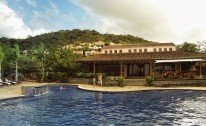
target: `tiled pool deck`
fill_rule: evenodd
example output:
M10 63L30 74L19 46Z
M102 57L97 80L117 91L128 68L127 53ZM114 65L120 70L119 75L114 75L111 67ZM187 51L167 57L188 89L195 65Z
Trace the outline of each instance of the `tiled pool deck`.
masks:
M78 85L79 88L84 90L93 91L110 92L122 92L135 91L139 91L156 90L190 90L206 90L206 87L169 87L165 88L159 87L150 87L138 86L134 86L116 87L104 87L89 85L85 84L75 84L76 85ZM22 82L21 84L13 86L7 87L1 87L0 90L0 100L12 98L18 97L22 97L25 96L21 94L21 86L43 86L48 83L44 83L28 82ZM57 83L49 83L49 85L52 85ZM72 84L63 84L64 85L71 85ZM72 85L75 85L73 84Z

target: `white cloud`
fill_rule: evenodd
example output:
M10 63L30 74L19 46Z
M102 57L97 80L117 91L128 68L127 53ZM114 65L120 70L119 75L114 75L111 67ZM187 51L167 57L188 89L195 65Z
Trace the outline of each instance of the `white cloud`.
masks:
M5 3L1 2L0 3L0 33L0 37L18 38L25 38L29 35L33 35L40 34L44 32L47 32L47 30L43 29L39 29L31 30L28 26L27 27L23 21L22 17L19 16L15 11L8 7Z
M41 28L39 29L33 30L32 35L33 36L35 36L41 34L50 32L50 31L43 28Z
M0 3L0 16L1 14L0 19L0 36L12 37L17 38L23 38L28 35L31 34L31 30L25 25L21 17L18 16L14 11L4 4L2 3Z
M203 13L206 12L206 7L205 9L206 1L204 0L169 0L118 0L111 2L111 0L78 0L73 2L85 9L92 17L100 20L102 24L100 24L100 30L106 32L111 33L128 34L132 34L150 40L155 41L166 42L174 41L172 42L179 43L185 41L200 41L206 39L206 22L206 15Z
M37 7L37 4L35 0L26 0L26 1L30 6Z

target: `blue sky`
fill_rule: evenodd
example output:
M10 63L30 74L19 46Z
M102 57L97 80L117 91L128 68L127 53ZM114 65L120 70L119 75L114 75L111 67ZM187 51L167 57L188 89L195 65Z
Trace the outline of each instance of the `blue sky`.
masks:
M113 1L109 0L0 0L0 37L19 38L25 38L30 35L33 36L53 31L64 30L68 29L71 30L76 28L81 29L94 29L102 33L123 34L129 34L143 38L151 41L162 42L173 42L177 44L185 42L194 42L206 40L206 7L205 9L206 1L204 0L117 0Z
M22 17L25 24L32 29L36 29L40 27L50 31L50 30L55 31L63 29L72 29L76 28L85 29L91 29L95 28L94 25L90 25L96 23L90 17L81 7L76 5L72 0L7 0L7 3L10 8L14 10Z

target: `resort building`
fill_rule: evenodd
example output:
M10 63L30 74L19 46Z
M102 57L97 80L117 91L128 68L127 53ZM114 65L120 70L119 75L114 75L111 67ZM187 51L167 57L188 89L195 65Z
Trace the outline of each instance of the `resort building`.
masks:
M131 45L127 45L111 46L106 46L102 49L101 53L103 54L122 53L135 53L152 52L163 52L172 51L176 51L176 47L175 44L171 43L150 43L148 44Z
M202 79L204 78L205 68L206 55L201 53L196 53L182 52L176 51L176 45L172 43L145 43L147 44L129 45L107 46L103 47L100 54L96 54L89 56L80 58L76 61L82 63L84 72L101 73L105 73L109 76L123 76L126 78L143 78L148 75L155 77L156 79L169 78L191 78Z

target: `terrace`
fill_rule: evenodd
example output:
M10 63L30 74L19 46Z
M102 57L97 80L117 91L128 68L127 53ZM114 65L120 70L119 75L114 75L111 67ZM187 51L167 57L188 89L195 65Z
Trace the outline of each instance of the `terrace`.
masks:
M153 77L158 80L165 79L204 79L205 67L205 55L200 53L193 53L173 51L171 52L151 52L141 53L137 53L109 54L99 54L81 58L76 61L79 62L83 64L83 69L84 67L85 72L90 72L94 74L97 73L105 73L109 76L123 76L126 78L143 78L148 75Z

